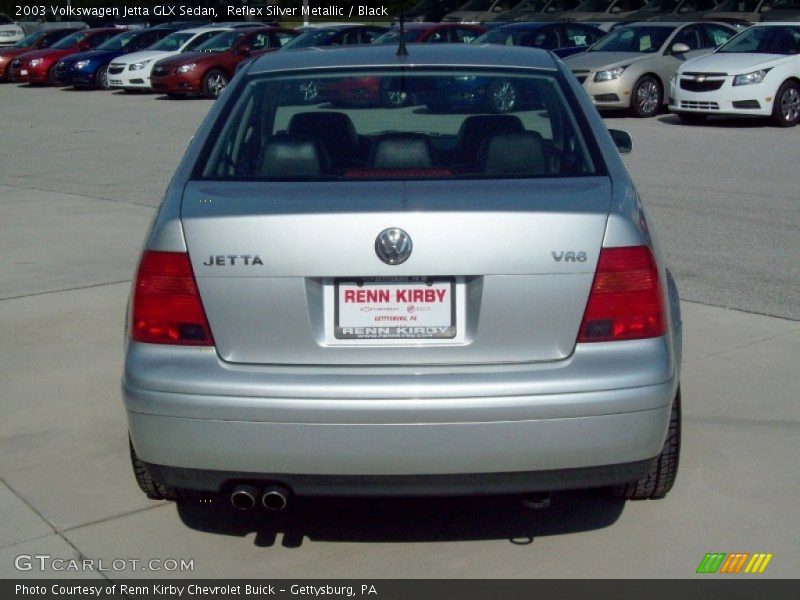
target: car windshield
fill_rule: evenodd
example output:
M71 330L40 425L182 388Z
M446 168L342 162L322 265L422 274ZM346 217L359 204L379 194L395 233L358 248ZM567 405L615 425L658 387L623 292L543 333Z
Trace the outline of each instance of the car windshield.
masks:
M759 4L759 0L726 0L718 6L716 10L720 12L736 12L747 13L754 12Z
M329 45L339 31L338 29L312 29L299 35L282 47L288 49L292 49L309 47L324 46Z
M576 12L606 12L610 7L613 1L614 0L587 0L575 8Z
M77 32L70 35L60 40L51 47L57 49L67 49L71 48L79 43L88 36L85 32Z
M392 69L252 77L231 101L234 105L216 125L193 172L196 179L229 180L336 180L573 177L596 174L600 163L591 153L584 137L587 126L571 89L559 72L481 70L411 68ZM487 114L488 107L476 106L471 112L458 108L450 109L452 99L468 97L516 98L512 104L495 104L493 110L507 114ZM371 89L377 91L374 102L360 102ZM313 88L317 93L311 103L306 92ZM347 103L350 97L360 101L357 108Z
M393 30L380 35L371 43L378 44L382 44L397 43L399 39L399 31ZM409 29L405 31L404 38L407 43L414 43L418 41L424 32L422 29Z
M125 47L138 33L136 32L126 32L117 35L106 41L97 48L99 50L119 50Z
M15 43L12 47L22 48L31 46L49 32L43 31L32 33Z
M547 4L547 0L524 0L516 6L515 10L522 11L541 12Z
M478 37L474 42L478 44L482 43L510 45L526 45L527 40L536 33L537 29L529 30L531 29L516 27L499 27L499 28L491 30Z
M459 8L459 11L488 11L491 7L495 0L470 0Z
M186 52L195 51L203 44L222 32L219 30L214 30L210 31L197 34L183 49L182 52Z
M644 12L661 13L668 13L673 12L679 3L677 0L653 0L647 3L641 10Z
M178 51L194 34L182 32L175 32L165 37L149 48L149 50L160 51Z
M217 35L208 40L197 47L196 51L200 52L215 53L221 53L230 50L237 41L245 35L243 33L235 31L229 31Z
M774 0L770 3L773 9L800 9L800 0Z
M653 53L658 51L664 44L676 27L652 26L627 26L615 30L590 48L588 52L620 52Z
M800 54L800 25L794 26L779 26L760 26L752 27L740 33L718 49L717 53L748 53L790 55Z

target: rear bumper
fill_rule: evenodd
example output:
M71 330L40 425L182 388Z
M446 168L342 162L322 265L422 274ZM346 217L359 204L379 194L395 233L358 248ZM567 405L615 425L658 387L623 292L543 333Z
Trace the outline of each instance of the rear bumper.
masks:
M235 367L220 367L214 350L182 349L178 352L144 344L130 344L123 390L131 438L141 460L152 465L157 478L182 488L218 491L235 480L279 481L307 494L424 494L510 492L590 487L630 481L642 475L663 446L677 384L677 373L665 338L620 344L620 355L638 356L638 370L626 373L623 360L616 372L602 363L600 345L579 348L571 358L553 364L485 367L441 367L423 375L410 368L384 373L371 370ZM175 378L180 373L192 380L180 383ZM203 377L215 370L215 382Z

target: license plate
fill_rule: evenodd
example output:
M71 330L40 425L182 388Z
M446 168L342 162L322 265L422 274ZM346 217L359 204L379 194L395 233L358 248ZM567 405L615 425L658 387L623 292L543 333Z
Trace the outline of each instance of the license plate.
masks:
M24 69L23 68L20 72L21 76L25 76L28 75L28 70Z
M371 278L357 281L347 280L336 280L334 295L334 337L338 339L359 340L424 339L452 339L456 336L455 280L451 278L421 278Z

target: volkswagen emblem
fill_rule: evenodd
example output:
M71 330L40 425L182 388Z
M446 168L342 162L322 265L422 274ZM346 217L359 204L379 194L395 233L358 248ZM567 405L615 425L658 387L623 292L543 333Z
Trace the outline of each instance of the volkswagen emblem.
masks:
M406 261L409 257L412 251L412 242L410 236L402 229L393 227L383 230L377 237L375 241L375 251L378 257L385 263L391 265L399 265Z

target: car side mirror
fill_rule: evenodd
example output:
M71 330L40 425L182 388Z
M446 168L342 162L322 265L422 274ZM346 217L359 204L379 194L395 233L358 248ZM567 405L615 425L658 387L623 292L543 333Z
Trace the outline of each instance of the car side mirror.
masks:
M621 130L609 129L609 132L620 154L627 154L631 152L632 148L632 139L629 133Z
M683 54L688 52L691 50L689 46L683 43L675 43L671 48L671 54L678 55Z
M245 56L249 56L251 53L251 49L248 45L243 45L239 47L238 52L241 55Z

